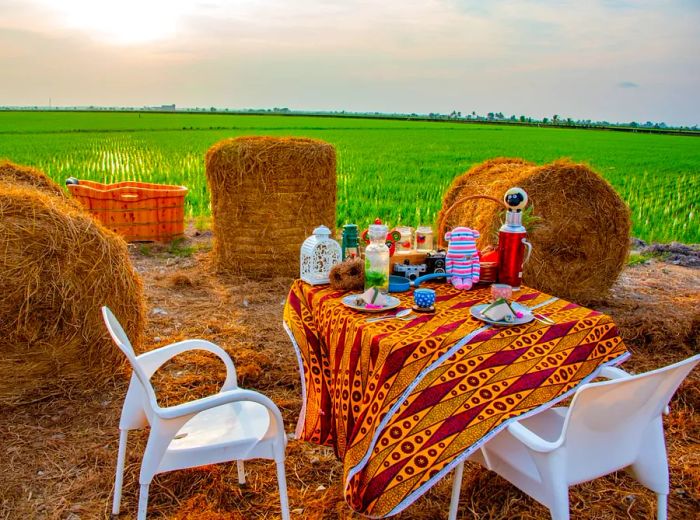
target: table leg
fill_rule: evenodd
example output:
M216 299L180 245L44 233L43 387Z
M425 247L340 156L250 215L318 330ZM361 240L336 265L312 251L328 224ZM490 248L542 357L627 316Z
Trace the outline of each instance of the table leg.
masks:
M460 462L458 466L455 468L453 476L452 493L450 505L450 509L449 513L448 520L457 520L457 511L458 507L461 488L462 479L463 475L464 463Z

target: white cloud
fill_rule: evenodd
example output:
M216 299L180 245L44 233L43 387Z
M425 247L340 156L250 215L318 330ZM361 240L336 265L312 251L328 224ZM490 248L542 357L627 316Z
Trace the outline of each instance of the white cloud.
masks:
M143 98L172 100L181 105L258 106L286 106L304 108L421 112L457 110L542 115L558 114L606 120L656 119L692 123L700 122L700 110L692 91L700 91L700 41L695 30L700 20L700 9L690 1L519 1L412 0L379 2L367 0L253 0L200 2L193 0L107 0L92 3L85 0L0 0L0 7L7 15L0 19L0 64L4 70L15 69L12 82L5 81L0 103L24 103L38 94L20 78L37 85L47 69L52 71L51 81L42 90L60 89L73 104L89 98L92 103L144 104ZM100 81L78 82L66 72L78 69L89 75L100 74ZM643 90L617 87L627 80L644 86ZM71 8L83 13L78 17L70 17ZM106 11L96 11L94 5L108 6ZM111 78L119 88L106 85Z

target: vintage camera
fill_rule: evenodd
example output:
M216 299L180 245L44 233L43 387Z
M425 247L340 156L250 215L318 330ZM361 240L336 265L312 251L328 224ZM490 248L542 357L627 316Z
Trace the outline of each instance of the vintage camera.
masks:
M403 276L407 278L412 281L419 277L422 274L426 273L426 264L411 265L408 260L404 260L404 264L394 264L393 270L395 275Z
M438 251L433 251L428 254L426 258L426 274L441 273L446 273L446 253L443 249ZM439 278L432 281L436 282L440 282L445 281L445 278Z

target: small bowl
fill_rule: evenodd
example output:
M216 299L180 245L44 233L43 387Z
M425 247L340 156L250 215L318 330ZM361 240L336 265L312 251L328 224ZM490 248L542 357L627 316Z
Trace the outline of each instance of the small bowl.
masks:
M491 297L493 302L501 298L508 300L512 299L513 290L511 286L506 284L491 284Z

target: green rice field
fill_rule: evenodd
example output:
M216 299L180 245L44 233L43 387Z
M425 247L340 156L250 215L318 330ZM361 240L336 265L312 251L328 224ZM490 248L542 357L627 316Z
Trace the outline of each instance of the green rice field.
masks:
M189 216L208 216L208 196L204 171L205 150L220 139L241 135L289 135L319 138L334 144L338 152L338 225L353 221L363 226L378 216L391 225L433 223L440 207L442 196L453 178L478 162L498 156L516 156L540 163L563 157L588 163L613 185L632 210L633 235L648 241L700 243L700 137L588 130L411 121L289 116L115 112L0 112L0 158L38 167L62 185L68 176L107 182L130 180L187 185L190 190L187 200Z

